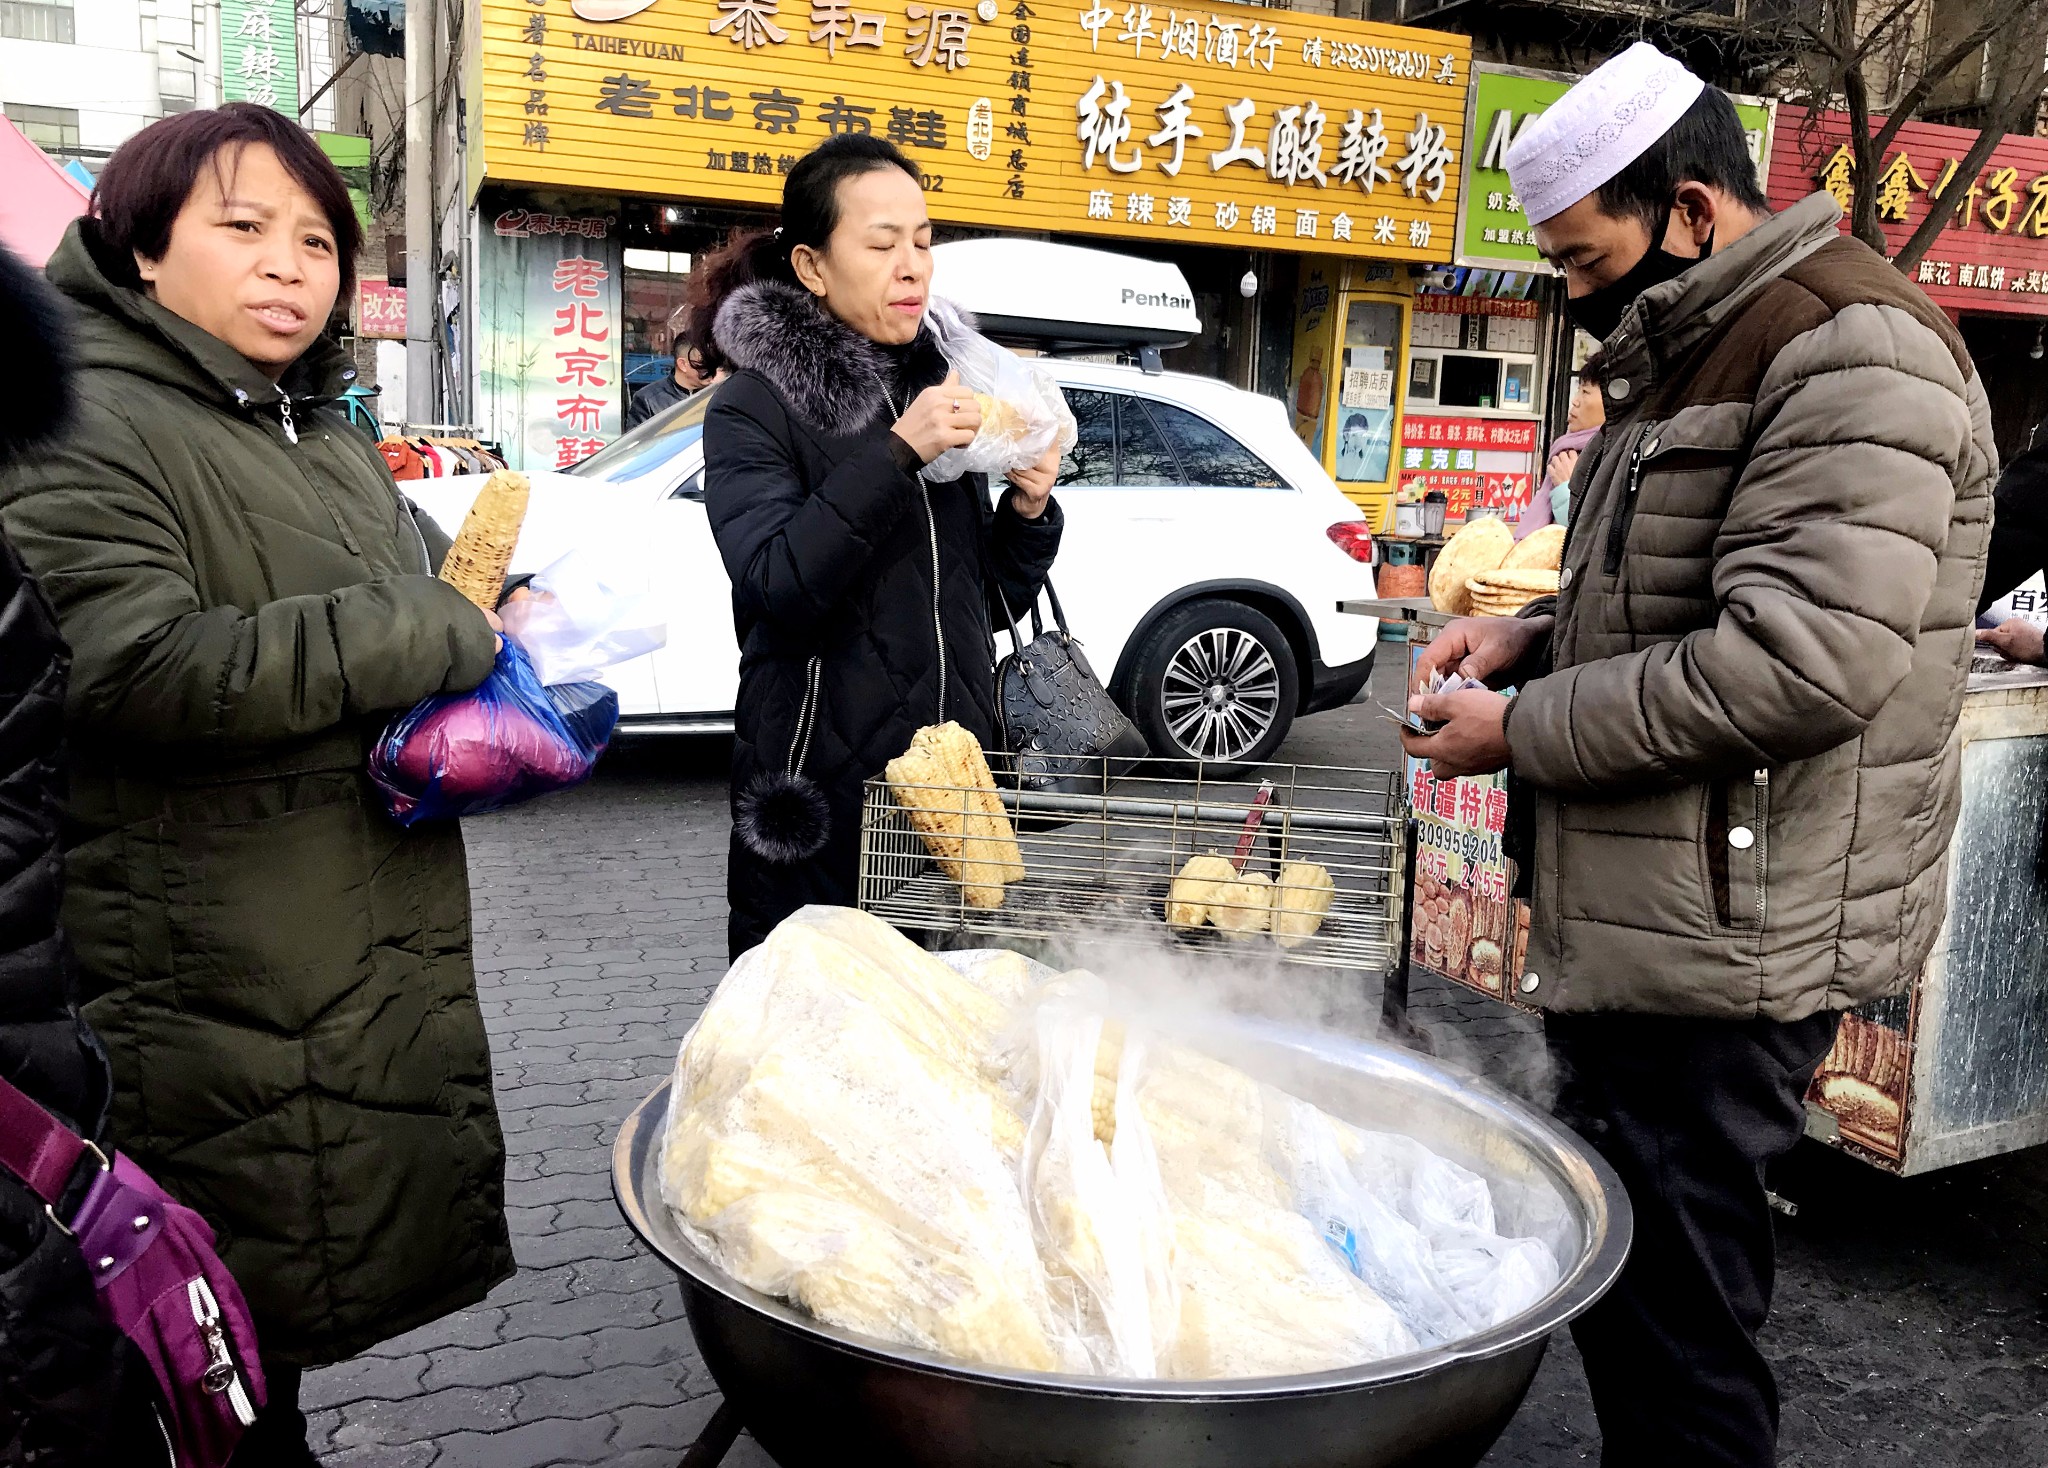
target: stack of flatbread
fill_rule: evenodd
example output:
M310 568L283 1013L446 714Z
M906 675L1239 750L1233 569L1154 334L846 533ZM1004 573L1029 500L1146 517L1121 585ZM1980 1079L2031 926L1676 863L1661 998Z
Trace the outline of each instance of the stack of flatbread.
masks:
M1536 598L1557 593L1564 534L1562 527L1544 527L1517 544L1503 521L1489 517L1469 522L1443 549L1430 573L1430 596L1437 609L1457 615L1512 616Z

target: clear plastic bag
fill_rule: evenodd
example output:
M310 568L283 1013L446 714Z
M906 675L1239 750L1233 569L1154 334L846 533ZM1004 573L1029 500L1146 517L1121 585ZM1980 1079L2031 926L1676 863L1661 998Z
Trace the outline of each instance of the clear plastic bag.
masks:
M1550 1289L1558 1271L1540 1242L1497 1237L1489 1184L1406 1138L1359 1130L1170 1036L1129 1022L1104 981L999 952L927 954L871 914L815 906L798 912L734 965L679 1053L660 1166L661 1194L696 1247L738 1279L849 1330L986 1364L1132 1378L1207 1379L1305 1374L1388 1359L1501 1322Z
M372 751L368 772L385 797L387 812L403 827L427 820L480 814L575 785L588 777L608 744L618 717L617 693L602 684L585 682L544 688L519 644L507 637L487 678L469 693L430 697L391 722Z
M667 628L662 610L644 575L627 574L615 558L575 549L533 577L530 596L509 601L499 611L507 635L524 649L543 687L592 680L603 670L665 646Z
M1275 1136L1275 1149L1291 1172L1299 1207L1358 1276L1387 1301L1423 1346L1445 1344L1511 1319L1550 1291L1559 1280L1555 1259L1541 1240L1504 1238L1497 1233L1491 1190L1484 1178L1443 1158L1409 1137L1356 1129L1298 1101L1284 1129Z
M991 1364L1038 1370L1087 1371L1090 1363L1069 1323L1053 1306L1016 1175L1026 1129L987 1067L1011 1012L873 917L850 909L803 908L733 966L679 1053L660 1171L662 1195L697 1248L745 1284L791 1300L826 1322L881 1338Z
M1146 1130L1126 1087L1118 1086L1113 1128L1098 1106L1098 1062L1104 1047L1104 1015L1070 1002L1053 1002L1037 1010L1037 1101L1023 1155L1021 1181L1056 1302L1069 1307L1094 1370L1106 1376L1158 1378L1178 1322L1178 1297L1172 1274L1173 1232L1170 1211Z
M927 319L943 353L965 387L980 398L984 421L974 441L941 454L921 471L926 479L939 484L976 471L994 477L1037 464L1054 445L1066 453L1076 442L1077 426L1052 373L992 342L945 312L933 312Z

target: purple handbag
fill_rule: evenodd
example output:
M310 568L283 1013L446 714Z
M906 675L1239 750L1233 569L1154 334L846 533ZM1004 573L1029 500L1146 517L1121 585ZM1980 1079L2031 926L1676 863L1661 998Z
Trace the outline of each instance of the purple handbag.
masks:
M158 1420L176 1468L223 1468L266 1396L250 1314L241 1291L215 1251L213 1231L198 1213L176 1202L126 1156L116 1153L111 1165L97 1147L68 1128L4 1078L0 1078L0 1163L44 1202L50 1221L78 1242L106 1315L150 1364L158 1382ZM87 1151L99 1161L99 1172L68 1226L55 1207Z

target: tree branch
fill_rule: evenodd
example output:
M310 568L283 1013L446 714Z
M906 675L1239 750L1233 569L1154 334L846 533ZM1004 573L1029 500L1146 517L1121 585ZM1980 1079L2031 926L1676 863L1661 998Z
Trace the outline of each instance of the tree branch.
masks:
M1894 263L1902 272L1911 273L1958 209L1999 142L2039 106L2045 78L2038 67L2008 96L2001 99L1958 167L1947 191L1932 203L1926 215L1894 257Z

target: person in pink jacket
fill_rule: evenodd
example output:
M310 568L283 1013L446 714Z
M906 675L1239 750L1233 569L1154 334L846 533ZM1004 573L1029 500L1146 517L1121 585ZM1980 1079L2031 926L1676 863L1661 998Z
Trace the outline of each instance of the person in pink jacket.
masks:
M1568 522L1570 481L1579 456L1598 434L1604 422L1605 412L1601 389L1605 380L1604 361L1597 350L1582 367L1568 409L1568 431L1552 442L1543 481L1518 521L1514 535L1518 540L1550 524L1564 525Z

